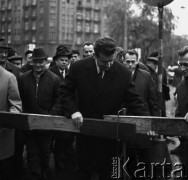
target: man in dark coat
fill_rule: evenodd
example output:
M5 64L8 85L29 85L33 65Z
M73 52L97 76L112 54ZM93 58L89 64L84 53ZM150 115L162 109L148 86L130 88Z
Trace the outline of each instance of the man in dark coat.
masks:
M188 121L188 99L188 46L184 46L181 50L178 51L179 59L178 63L181 69L183 77L183 79L179 84L177 87L176 91L177 93L177 107L175 112L175 116L178 117L185 117L186 115L186 120ZM188 138L186 137L180 137L180 146L172 152L178 154L181 160L181 161L185 167L186 173L187 176L188 174L188 156L187 152L188 148Z
M158 106L157 101L157 96L156 89L157 87L152 77L149 72L146 71L139 68L138 59L138 53L136 52L137 51L133 49L131 50L127 50L125 53L123 63L127 68L129 68L132 73L133 81L135 82L135 86L137 91L141 96L142 97L151 116L159 116Z
M158 68L158 52L155 52L155 51L151 53L147 58L147 65L148 69L154 80L156 84L157 88L158 86L158 80L157 76ZM170 100L169 87L167 85L167 74L165 69L163 66L162 73L163 77L162 82L162 108L158 107L160 109L162 109L161 115L162 117L166 117L166 106L165 101ZM156 87L156 92L157 90L157 89ZM159 102L159 99L158 100ZM158 104L159 106L159 103Z
M114 114L116 116L123 102L124 102L126 106L131 109L131 113L135 115L147 116L149 114L140 96L136 92L131 76L131 72L121 64L115 60L116 43L114 39L109 37L102 37L96 41L94 46L95 54L92 56L76 62L72 64L64 84L60 88L60 102L63 106L64 114L69 117L71 117L78 127L83 123L83 117L103 119L103 115ZM98 172L100 180L105 180L110 179L111 171L111 158L116 155L116 141L107 139L90 136L78 135L77 138L77 160L78 164L77 179L80 180L87 180L91 178L91 175L94 169ZM75 92L77 92L78 98L78 102L76 102Z
M54 152L55 166L56 169L63 170L65 167L66 158L67 158L69 154L72 149L72 145L74 140L74 134L70 132L56 132L55 135L55 140L53 152ZM56 74L62 81L63 84L71 64L72 51L71 50L69 47L61 45L61 47L57 49L55 56L53 58L55 63L53 66L49 68L49 70Z
M23 104L23 112L26 113L54 115L58 108L57 101L58 97L57 92L61 82L60 78L56 75L50 71L46 69L47 58L46 54L42 48L34 48L32 56L33 66L33 70L25 73L19 78L18 82L19 86L20 94ZM49 172L49 159L51 147L52 139L52 133L45 131L35 130L37 131L28 131L26 135L26 140L28 163L32 179L36 180L45 179Z

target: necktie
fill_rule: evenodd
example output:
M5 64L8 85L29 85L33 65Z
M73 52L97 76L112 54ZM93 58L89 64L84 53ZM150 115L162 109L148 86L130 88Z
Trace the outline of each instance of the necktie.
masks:
M65 70L62 70L61 75L62 73L62 75L65 80L65 73L66 75Z
M98 74L101 80L102 78L103 80L104 72L104 71L100 70Z

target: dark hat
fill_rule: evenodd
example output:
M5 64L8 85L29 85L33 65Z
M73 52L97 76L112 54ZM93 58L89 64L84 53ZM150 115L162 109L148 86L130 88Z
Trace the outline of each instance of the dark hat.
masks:
M158 63L158 53L159 52L155 51L153 52L147 57L147 61L153 61Z
M3 49L10 49L10 46L9 48L5 40L6 39L0 39L0 48Z
M31 59L35 60L46 59L48 58L48 56L45 52L43 48L35 48L33 51L31 58Z
M9 50L8 48L8 52L7 59L8 59L12 56L17 55L17 53L14 49L10 48Z
M22 60L22 56L20 56L16 54L12 56L8 58L7 57L8 61L10 61L11 62L15 60Z
M72 49L70 47L62 45L61 45L57 47L55 56L53 57L54 61L57 57L62 56L68 56L68 58L71 58L72 53Z

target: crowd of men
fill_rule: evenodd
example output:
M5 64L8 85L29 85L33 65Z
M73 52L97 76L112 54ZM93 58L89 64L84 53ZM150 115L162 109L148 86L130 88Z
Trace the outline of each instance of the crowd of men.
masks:
M159 101L157 89L158 85L157 71L158 67L158 52L152 52L148 57L145 64L139 61L137 51L133 49L128 50L124 50L116 45L116 41L110 37L101 37L93 43L87 42L83 44L83 57L81 57L79 50L74 50L67 46L59 45L56 50L53 60L48 67L48 56L46 52L43 48L36 48L32 51L26 51L23 57L17 54L12 48L8 47L4 39L0 39L0 111L65 116L71 118L78 129L83 124L84 118L88 118L103 119L103 115L116 115L121 108L126 108L126 115L149 116L166 116L165 101L169 99L169 90L167 84L165 68L163 72L163 100L162 115L159 111ZM44 131L39 130L27 131L0 128L0 180L18 180L23 179L24 166L23 155L24 148L26 145L27 157L27 167L29 170L29 178L32 180L46 180L52 178L50 173L49 162L50 154L54 152L55 168L63 171L65 164L65 159L69 153L74 153L76 162L75 175L77 180L90 180L93 174L96 173L99 180L106 180L111 179L112 166L111 162L113 157L117 157L117 141L113 140L80 134L76 135L72 133ZM167 146L165 137L160 137L154 132L148 132L148 135L140 135L136 137L133 143L127 143L127 156L131 158L131 162L128 169L133 179L135 179L134 175L138 162L144 162L149 164L155 162L163 162L166 157L166 162L171 163L170 155ZM184 75L184 79L177 88L177 93L178 107L176 111L176 116L185 116L188 111L187 102L187 98L188 56L188 48L186 45L179 53L179 65ZM185 154L185 164L188 169L188 158ZM187 151L187 140L185 140L184 150ZM21 65L24 58L25 64ZM118 151L121 155L121 147ZM170 166L168 173L172 170Z

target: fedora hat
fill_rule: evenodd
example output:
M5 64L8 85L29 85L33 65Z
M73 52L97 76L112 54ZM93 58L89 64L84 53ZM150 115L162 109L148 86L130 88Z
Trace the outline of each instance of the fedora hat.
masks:
M158 53L159 52L155 51L153 52L147 57L147 61L153 61L158 63Z
M45 52L43 48L35 48L33 51L31 58L33 60L47 59L48 57L48 56Z
M9 48L6 42L4 38L3 40L1 37L0 42L0 49L10 49L10 46Z
M57 57L62 56L68 56L66 57L71 58L72 53L72 49L66 46L62 45L61 45L57 47L55 56L53 57L54 61Z

